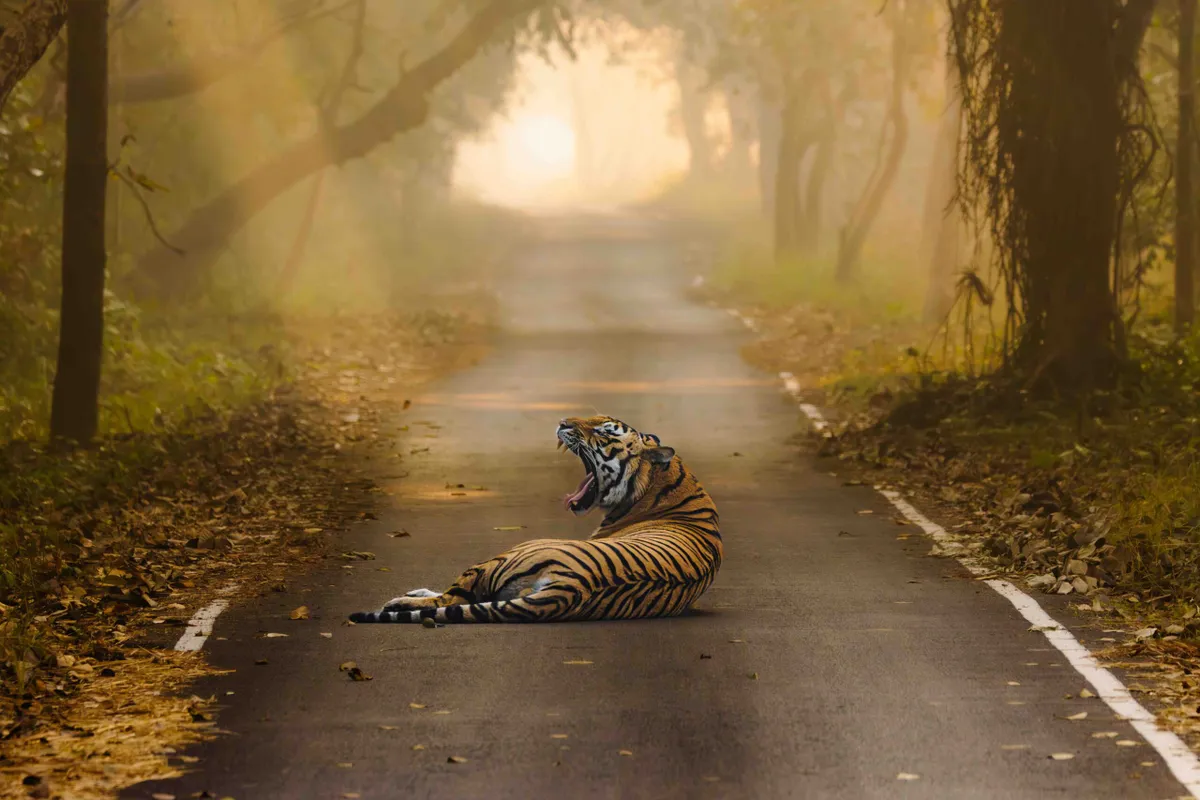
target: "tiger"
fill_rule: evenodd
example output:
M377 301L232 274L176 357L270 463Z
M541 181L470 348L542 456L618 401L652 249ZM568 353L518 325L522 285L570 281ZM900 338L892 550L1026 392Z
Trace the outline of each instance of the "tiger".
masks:
M599 507L606 515L588 539L532 539L468 569L444 593L419 588L387 602L381 610L350 614L353 623L519 623L633 619L677 616L688 610L713 582L724 556L716 504L671 446L663 446L660 439L609 416L565 419L558 424L556 449L565 449L580 458L586 474L577 488L563 499L564 509L581 516Z

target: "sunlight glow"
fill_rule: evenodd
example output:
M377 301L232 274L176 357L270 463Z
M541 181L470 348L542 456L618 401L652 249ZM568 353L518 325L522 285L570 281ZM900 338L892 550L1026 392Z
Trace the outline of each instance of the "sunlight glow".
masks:
M530 166L547 178L553 179L569 176L575 168L575 135L570 125L559 117L546 115L518 116L500 135L507 157L518 163Z

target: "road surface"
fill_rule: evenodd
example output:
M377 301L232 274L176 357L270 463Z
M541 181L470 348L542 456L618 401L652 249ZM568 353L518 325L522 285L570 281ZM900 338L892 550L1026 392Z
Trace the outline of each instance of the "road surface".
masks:
M1120 739L1142 740L1097 700L1077 699L1085 682L1006 602L951 561L927 557L929 540L891 522L895 512L871 489L848 487L795 445L800 415L773 377L753 370L738 357L744 333L728 315L684 300L679 248L647 224L599 219L584 225L553 227L518 253L501 296L506 331L480 365L443 380L399 419L407 477L389 484L391 507L347 536L345 549L374 551L377 561L330 566L222 614L206 647L215 665L237 670L197 688L225 700L218 720L230 734L192 749L194 772L181 779L132 787L124 796L147 799L153 792L238 798L892 798L1168 798L1184 794L1150 746L1120 747L1093 732L1117 731ZM616 416L674 446L715 497L725 539L725 564L692 616L671 620L526 626L343 626L344 617L415 587L442 588L464 568L528 537L585 536L599 519L574 519L560 505L582 476L577 458L554 451L557 419L596 412ZM374 680L352 683L338 665L353 659ZM304 603L314 619L290 623L287 612ZM287 631L289 638L261 639L262 631Z

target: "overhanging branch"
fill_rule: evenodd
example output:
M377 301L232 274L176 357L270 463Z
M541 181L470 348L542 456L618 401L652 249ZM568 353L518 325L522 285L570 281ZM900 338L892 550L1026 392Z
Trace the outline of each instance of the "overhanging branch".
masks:
M65 24L67 15L66 0L28 0L15 19L0 31L0 108L2 108L13 88L37 62Z

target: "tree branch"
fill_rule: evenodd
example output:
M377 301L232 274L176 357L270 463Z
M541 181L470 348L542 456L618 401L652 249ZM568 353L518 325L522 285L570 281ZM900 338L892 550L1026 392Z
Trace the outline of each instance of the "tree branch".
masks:
M1118 62L1117 66L1135 70L1138 55L1145 35L1151 24L1157 0L1127 0L1117 23L1114 38L1114 54Z
M14 20L0 31L0 110L15 86L39 60L66 23L66 0L28 0Z
M182 260L164 249L149 252L139 260L138 272L141 277L164 290L183 290L194 277L206 270L225 248L227 241L278 195L323 168L363 156L400 133L420 126L429 114L429 93L472 59L486 45L498 28L507 22L544 4L548 0L495 0L473 17L444 48L403 75L376 103L354 122L322 130L285 148L193 212L171 239L188 253Z
M110 105L156 102L199 92L217 83L252 63L272 44L284 36L303 26L335 14L355 4L358 0L348 0L337 5L322 9L316 13L301 13L295 15L237 53L228 57L201 60L176 69L137 75L122 76L109 86Z

